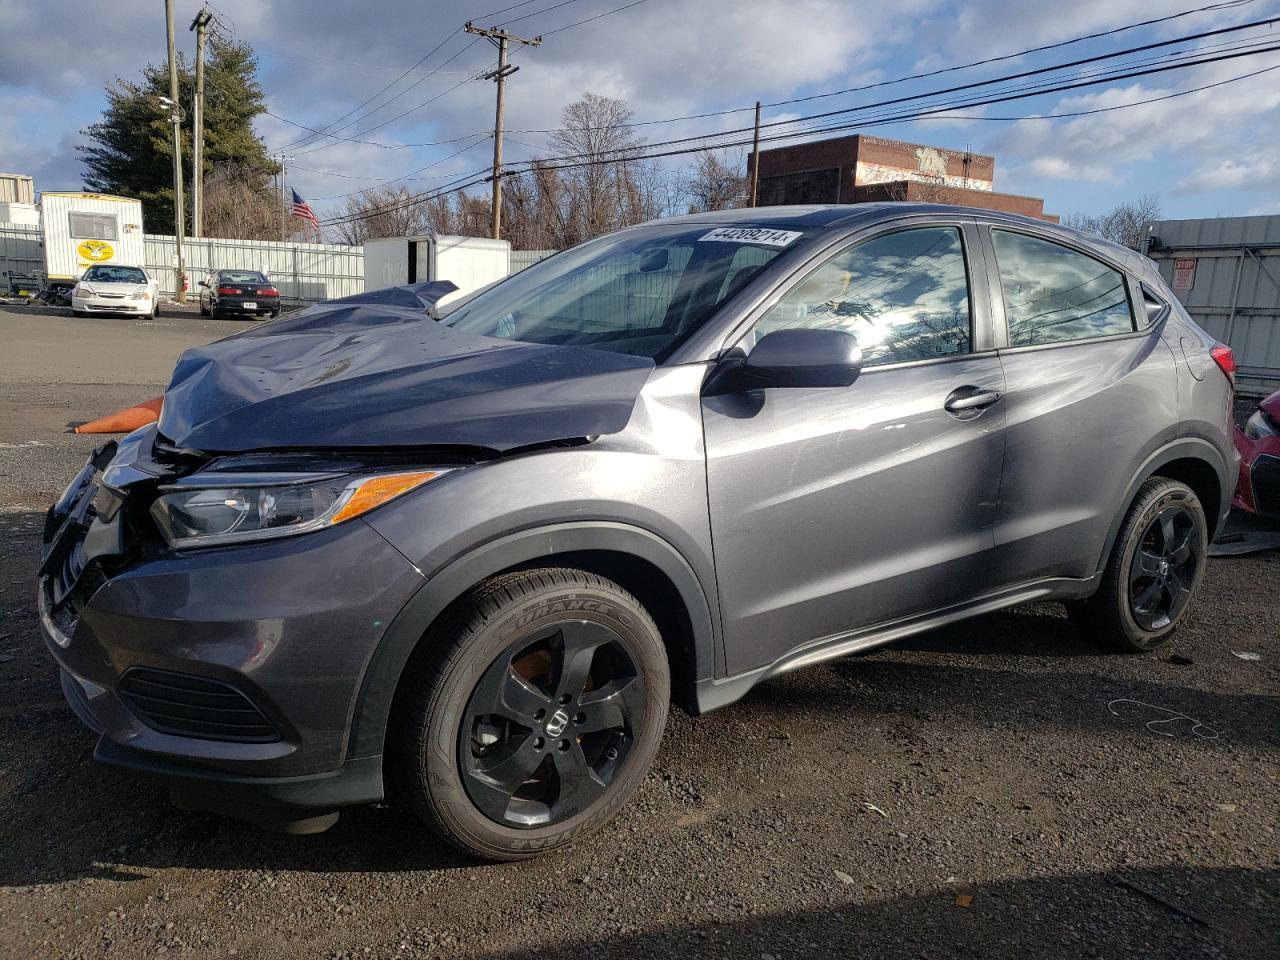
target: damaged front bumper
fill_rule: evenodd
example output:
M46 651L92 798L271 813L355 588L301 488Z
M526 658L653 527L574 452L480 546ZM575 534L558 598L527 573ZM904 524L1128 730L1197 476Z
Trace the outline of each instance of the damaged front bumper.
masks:
M141 511L108 504L111 497L146 499L164 468L148 457L155 428L147 428L97 452L48 515L38 591L41 630L50 653L60 668L64 695L79 718L99 735L95 758L161 780L181 807L224 813L272 826L307 831L328 827L340 806L379 800L383 795L381 756L348 756L348 729L365 666L391 620L421 583L421 575L362 519L299 537L240 546L183 551L139 548Z

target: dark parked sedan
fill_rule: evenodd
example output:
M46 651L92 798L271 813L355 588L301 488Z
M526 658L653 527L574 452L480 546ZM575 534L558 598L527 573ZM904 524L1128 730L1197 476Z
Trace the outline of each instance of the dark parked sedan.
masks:
M222 270L209 273L208 279L199 281L201 314L217 317L233 314L268 315L275 317L280 313L280 295L278 289L261 272L242 270Z
M1232 352L1196 326L1152 264L1138 253L1058 226L983 210L897 203L724 211L645 224L581 244L438 312L379 302L377 293L323 304L182 354L157 423L99 451L49 513L39 585L43 631L71 705L99 736L96 758L167 780L176 802L303 831L327 828L341 807L397 794L444 839L482 858L520 858L560 847L604 824L638 787L657 751L671 702L695 713L723 707L775 675L1026 601L1061 601L1085 636L1129 653L1158 649L1188 617L1240 468L1231 436ZM850 742L877 735L849 717Z

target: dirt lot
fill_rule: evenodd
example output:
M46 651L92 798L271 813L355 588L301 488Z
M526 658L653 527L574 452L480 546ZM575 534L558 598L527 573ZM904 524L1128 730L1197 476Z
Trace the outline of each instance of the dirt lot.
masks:
M1165 652L1145 657L1114 656L1071 634L1058 607L1021 608L768 683L737 705L700 719L674 713L659 760L635 801L598 836L570 851L520 865L474 865L438 847L409 816L392 806L349 811L327 835L292 838L170 808L161 790L92 763L92 738L67 710L38 635L32 599L41 510L85 457L93 441L60 433L65 425L159 393L178 351L244 326L176 315L153 323L0 312L0 957L398 958L403 957L898 957L1275 957L1280 949L1280 699L1280 553L1214 560L1194 618Z

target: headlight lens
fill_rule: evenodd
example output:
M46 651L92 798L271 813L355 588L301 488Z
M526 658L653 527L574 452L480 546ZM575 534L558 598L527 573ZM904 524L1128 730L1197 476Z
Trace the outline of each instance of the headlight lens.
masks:
M342 476L282 483L262 483L169 489L153 502L151 513L165 539L174 547L197 547L293 535L333 525L358 516L445 473L445 469L377 474L355 478Z
M1247 421L1244 431L1247 437L1254 440L1280 435L1280 430L1262 409L1258 409Z
M140 291L131 295L131 299L138 300L150 300L150 295L149 291Z

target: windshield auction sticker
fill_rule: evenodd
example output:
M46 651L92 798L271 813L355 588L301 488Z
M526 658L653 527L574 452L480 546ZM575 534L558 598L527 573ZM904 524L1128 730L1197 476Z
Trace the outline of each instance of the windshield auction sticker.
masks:
M749 243L780 247L788 246L803 235L801 231L790 231L755 227L733 228L724 227L715 229L700 237L699 241L713 241L735 243Z

